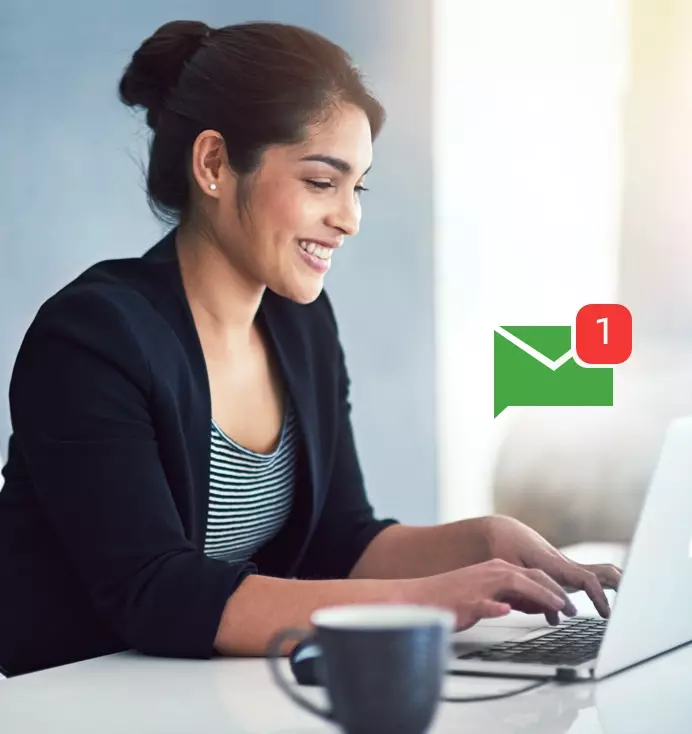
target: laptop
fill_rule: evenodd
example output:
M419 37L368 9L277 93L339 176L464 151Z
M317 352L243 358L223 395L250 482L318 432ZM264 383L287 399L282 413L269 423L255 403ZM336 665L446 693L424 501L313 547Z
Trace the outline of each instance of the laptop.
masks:
M455 634L449 670L470 674L527 678L551 678L569 681L603 678L692 641L692 415L673 421L666 431L661 452L651 480L627 557L619 589L614 596L609 620L594 616L568 617L556 627L538 622L542 617L512 612L504 618L483 620L470 629Z

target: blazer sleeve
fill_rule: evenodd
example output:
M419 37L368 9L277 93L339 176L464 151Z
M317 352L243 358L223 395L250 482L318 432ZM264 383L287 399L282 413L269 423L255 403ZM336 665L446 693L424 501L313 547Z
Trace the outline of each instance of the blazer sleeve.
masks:
M346 578L371 541L385 528L399 521L393 518L377 519L367 496L357 451L351 419L351 405L349 397L350 380L347 371L343 349L339 341L333 312L325 293L323 293L329 312L336 338L338 381L337 412L337 441L325 501L315 530L311 538L298 570L298 578Z
M11 381L10 398L14 435L27 464L33 487L62 548L67 553L96 610L126 645L148 654L203 658L213 655L213 644L225 603L243 578L257 569L251 564L232 565L207 557L187 539L160 460L147 398L151 385L149 363L117 298L92 290L58 295L41 309L21 346Z

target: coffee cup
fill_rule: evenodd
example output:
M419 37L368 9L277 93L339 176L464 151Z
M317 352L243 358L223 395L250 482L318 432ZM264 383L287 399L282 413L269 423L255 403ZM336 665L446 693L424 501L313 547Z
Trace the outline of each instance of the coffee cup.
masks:
M278 633L270 643L267 655L272 674L278 686L296 703L311 712L338 725L348 734L420 734L430 727L439 705L455 618L451 611L430 606L390 604L359 605L350 604L319 609L310 616L313 629L287 629ZM311 638L321 651L318 678L326 690L331 707L324 709L307 700L283 677L279 664L279 658L286 642L292 640L303 641Z

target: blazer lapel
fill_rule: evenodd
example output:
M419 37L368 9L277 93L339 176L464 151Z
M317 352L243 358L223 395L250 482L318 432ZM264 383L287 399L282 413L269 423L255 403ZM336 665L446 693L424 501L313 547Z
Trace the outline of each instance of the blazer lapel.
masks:
M289 316L290 310L287 306L300 307L285 302L281 297L268 290L264 294L258 316L259 325L264 328L277 359L296 413L307 461L307 474L305 478L309 484L309 488L296 486L296 495L306 491L309 508L305 508L309 516L305 538L310 536L316 523L316 512L320 473L320 436L312 370L308 357L311 347L305 334Z
M211 399L209 381L204 355L199 337L184 289L175 247L175 228L156 245L144 255L143 259L152 263L157 287L152 300L159 311L174 328L186 354L191 371L189 383L191 387L190 402L187 408L188 423L185 430L192 484L197 502L189 508L190 526L185 528L188 537L199 547L203 547L206 534L209 490L211 438Z

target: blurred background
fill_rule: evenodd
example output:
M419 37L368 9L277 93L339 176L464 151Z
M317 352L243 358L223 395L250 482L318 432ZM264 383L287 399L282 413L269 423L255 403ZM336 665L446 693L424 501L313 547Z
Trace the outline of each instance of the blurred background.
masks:
M143 0L100 6L76 1L4 0L0 8L0 96L3 100L0 195L0 454L5 454L10 429L6 389L22 336L42 301L96 260L141 254L165 232L147 209L144 192L147 140L145 121L118 102L116 88L123 68L141 41L167 20L192 17L217 26L248 20L278 20L310 27L346 47L389 112L368 181L361 234L342 250L326 282L337 311L351 375L356 437L370 496L378 514L419 525L493 512L515 515L557 543L629 540L666 426L674 416L692 412L692 249L692 207L688 201L692 172L692 3L684 0L353 0L349 2L244 0ZM623 302L634 315L634 351L629 361L615 370L615 406L607 408L510 408L493 420L493 326L500 324L571 324L580 306L594 302Z
M583 541L628 541L668 423L677 415L692 412L692 279L690 183L692 172L692 4L685 0L545 0L462 2L439 0L433 5L435 280L440 514L444 518L498 511L520 518L560 545ZM492 420L492 328L498 324L572 324L580 306L595 302L621 302L633 314L634 346L630 360L615 370L613 408L511 408Z

